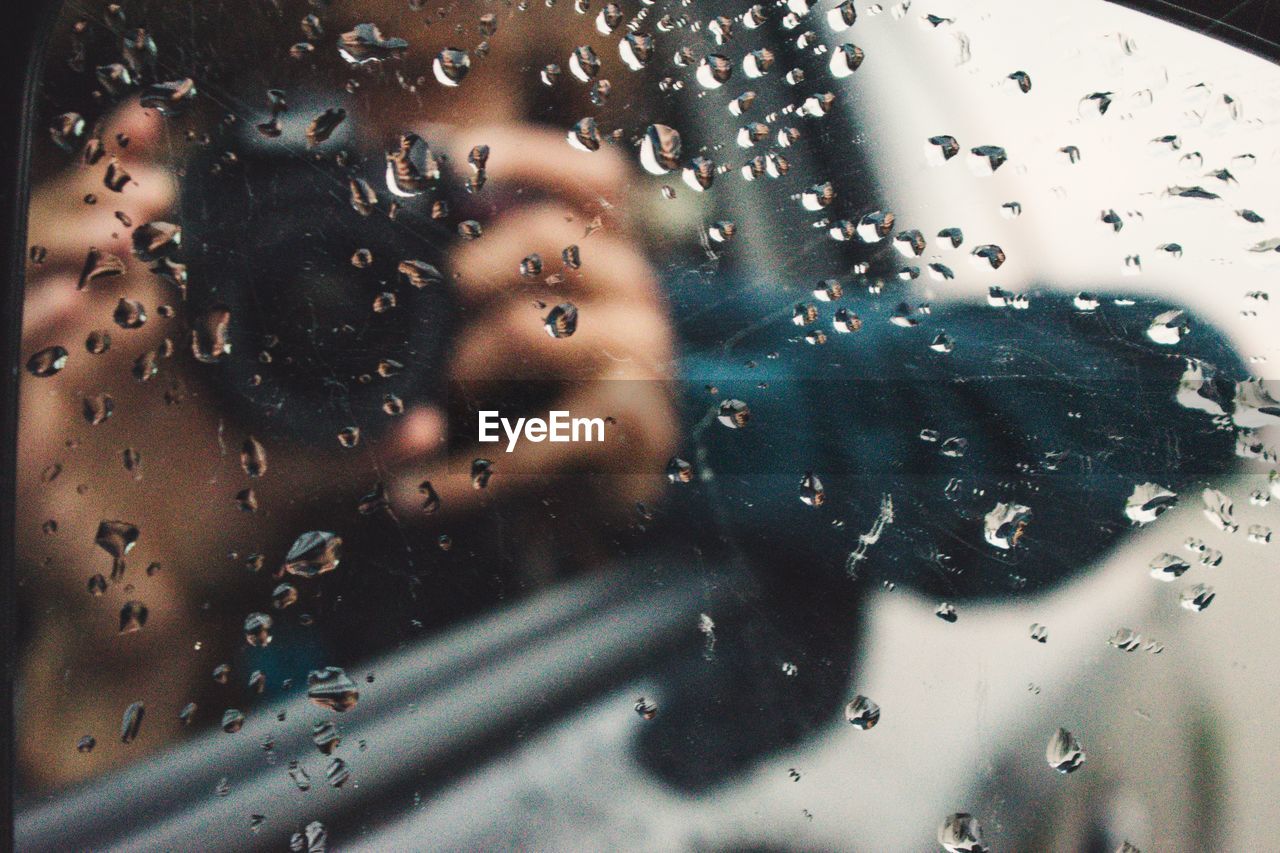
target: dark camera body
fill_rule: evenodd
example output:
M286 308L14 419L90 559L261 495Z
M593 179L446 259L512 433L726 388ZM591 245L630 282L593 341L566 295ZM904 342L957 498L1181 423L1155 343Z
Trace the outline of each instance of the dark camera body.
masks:
M452 300L443 276L417 287L397 270L403 260L419 261L439 269L451 233L429 213L447 189L413 198L392 198L383 183L384 153L360 144L350 129L313 148L297 127L268 138L248 120L236 123L230 146L210 146L187 162L181 188L181 219L191 318L223 307L231 313L227 333L230 351L214 363L200 365L228 410L249 430L267 431L302 441L334 441L338 431L353 427L372 435L391 422L397 405L437 400L444 392L442 368L450 331ZM361 211L352 204L352 181L363 181L378 194L377 203Z

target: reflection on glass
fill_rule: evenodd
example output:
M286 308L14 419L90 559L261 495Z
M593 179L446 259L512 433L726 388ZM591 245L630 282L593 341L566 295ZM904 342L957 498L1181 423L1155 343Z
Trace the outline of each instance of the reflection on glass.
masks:
M232 2L220 7L144 1L62 8L41 82L32 184L19 443L19 839L31 848L370 848L1263 849L1279 778L1258 739L1274 725L1267 607L1279 405L1267 377L1277 346L1268 284L1275 275L1280 96L1275 66L1195 32L1102 3L612 3ZM144 808L108 808L124 789Z

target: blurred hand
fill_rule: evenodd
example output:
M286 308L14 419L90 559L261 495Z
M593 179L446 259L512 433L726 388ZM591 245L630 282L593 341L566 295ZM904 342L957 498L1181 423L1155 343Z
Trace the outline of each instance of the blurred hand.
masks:
M517 496L537 498L563 484L571 485L575 511L604 520L654 495L677 434L674 409L666 388L672 357L672 334L655 274L627 230L624 211L628 171L620 155L609 147L589 154L571 149L559 132L527 125L468 128L452 140L452 160L463 164L473 145L489 145L486 192L522 193L540 200L505 211L485 225L482 238L460 244L449 257L455 285L466 320L454 348L448 378L476 405L484 406L485 382L533 381L563 385L563 396L547 409L567 410L572 417L610 418L603 443L520 443L508 454L505 444L477 444L446 459L447 416L436 408L410 410L391 450L403 462L389 492L395 508L409 518L422 515L422 482L430 481L448 517ZM550 308L566 301L578 308L577 330L568 337L551 337L542 324ZM474 486L469 468L476 457L492 461L493 476L484 489ZM535 253L544 261L541 276L522 276L521 260ZM562 251L573 244L580 247L581 269L562 269ZM545 411L502 412L503 417L546 416Z

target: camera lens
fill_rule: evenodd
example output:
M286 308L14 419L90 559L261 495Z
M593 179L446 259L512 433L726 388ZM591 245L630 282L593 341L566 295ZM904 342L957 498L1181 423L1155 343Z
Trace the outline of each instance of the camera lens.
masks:
M406 404L439 399L443 392L442 367L451 316L449 295L441 276L403 275L401 263L413 260L417 270L439 269L448 233L429 217L432 195L407 200L392 218L385 196L371 207L353 205L352 181L379 188L382 152L324 146L323 154L308 149L300 134L296 142L258 138L249 125L232 158L210 149L188 162L182 186L183 261L187 264L190 316L226 316L226 355L201 366L224 403L250 429L269 430L304 441L332 440L340 431L355 426L365 434L376 434Z

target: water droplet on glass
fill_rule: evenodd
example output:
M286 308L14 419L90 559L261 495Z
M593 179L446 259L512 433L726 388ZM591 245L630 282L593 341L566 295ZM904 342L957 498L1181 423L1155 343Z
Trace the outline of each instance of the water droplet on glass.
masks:
M578 309L571 303L565 302L557 305L548 313L543 322L544 328L549 336L553 338L566 338L574 334L577 328L578 320Z
M213 305L200 313L194 320L191 336L191 351L196 360L203 363L217 363L232 351L229 336L229 329L232 317L230 309L223 305Z
M113 313L113 319L117 325L124 329L138 329L148 320L145 308L141 302L121 297Z
M347 114L344 108L329 108L314 118L309 125L306 134L308 146L313 147L326 141L343 122Z
M224 732L229 733L238 733L242 728L246 718L244 713L234 708L225 710L221 722L221 726Z
M333 788L339 788L350 778L350 773L345 761L338 757L333 757L326 768L326 780Z
M1201 583L1183 590L1180 597L1180 605L1189 611L1198 612L1205 610L1212 602L1215 596L1215 590L1211 586Z
M124 558L135 546L140 535L139 529L129 522L104 520L99 524L95 537L95 543L112 557L113 563L111 576L114 581L123 575L125 568Z
M264 647L270 644L273 638L271 632L273 621L268 614L260 612L253 612L246 617L243 628L246 641L249 645L257 647Z
M457 87L468 74L471 66L471 61L467 51L455 48L444 48L433 61L433 73L437 82L448 87Z
M970 814L961 812L949 815L940 825L937 835L938 842L947 853L985 853L989 848L983 843L980 823Z
M742 400L730 399L720 403L717 419L722 425L731 429L741 429L747 425L751 416L749 408Z
M69 353L64 347L56 345L41 350L32 355L27 362L26 368L33 376L45 378L55 375L65 367Z
M1202 493L1205 517L1218 529L1224 532L1233 533L1238 529L1239 525L1234 519L1234 505L1232 500L1221 491L1206 487Z
M341 742L341 738L335 725L329 721L316 722L312 727L312 741L321 752L327 755L332 754Z
M145 108L156 109L162 116L171 117L183 114L197 94L196 85L190 77L176 80L155 83L148 86L140 97L140 105Z
M330 667L311 671L308 676L308 699L318 706L339 712L348 711L357 704L359 693L355 684L340 667Z
M1079 768L1086 760L1086 755L1077 738L1064 728L1058 728L1051 736L1046 747L1046 759L1051 768L1065 774L1073 772Z
M132 743L139 734L145 713L145 705L141 702L133 702L124 712L121 725L121 742L127 744Z
M77 290L83 290L93 281L97 279L121 275L126 269L124 261L112 253L102 251L91 247L88 252L77 285Z
M1136 485L1130 496L1126 499L1125 514L1130 520L1139 525L1149 524L1169 509L1176 505L1178 499L1175 493L1155 483L1148 482Z
M123 634L137 632L145 626L148 616L148 608L139 601L129 601L122 607L119 617L119 633Z
M402 55L408 48L408 42L401 38L385 38L378 27L370 22L356 25L351 31L340 34L338 42L338 53L348 64L355 66L384 61Z
M1031 519L1031 509L1021 504L1000 502L984 516L984 537L987 542L997 548L1008 550L1016 546Z
M658 708L656 704L642 696L637 698L634 707L635 712L644 720L653 720L656 716L658 712Z
M876 726L880 720L881 714L881 709L879 705L864 695L858 694L845 706L844 712L846 720L857 729L868 730Z
M654 175L664 175L678 168L681 151L681 138L679 132L667 125L654 124L649 126L641 142L640 161L644 169Z
M1170 582L1182 576L1191 566L1179 556L1167 553L1162 553L1153 558L1148 565L1150 575L1155 579L1166 582Z
M801 480L799 497L802 502L809 506L817 507L822 506L825 501L825 492L822 482L811 472L806 472Z
M332 532L311 531L302 534L294 541L285 559L283 569L290 574L302 577L313 577L333 571L339 565L342 539Z

